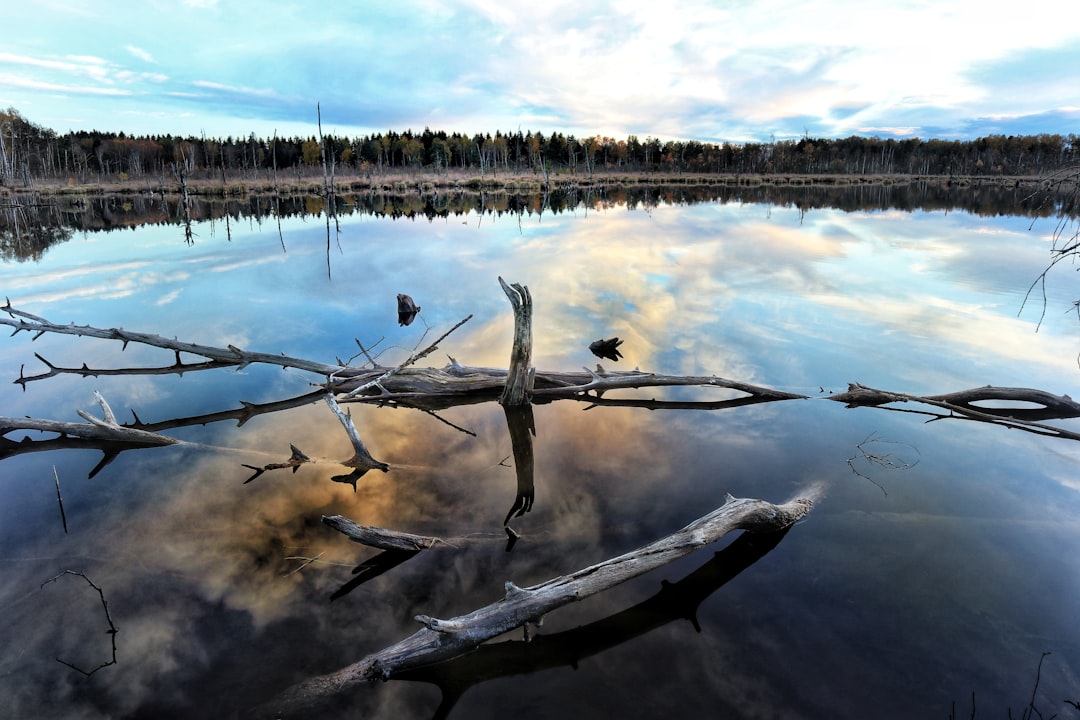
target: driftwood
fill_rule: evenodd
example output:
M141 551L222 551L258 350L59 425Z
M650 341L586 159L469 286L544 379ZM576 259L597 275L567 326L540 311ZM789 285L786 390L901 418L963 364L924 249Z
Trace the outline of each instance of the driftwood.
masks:
M552 634L537 632L528 638L483 644L473 652L448 661L396 674L394 680L426 682L438 686L443 698L433 716L433 720L444 720L467 690L488 680L532 673L558 667L577 668L582 660L634 639L672 622L688 620L699 633L702 629L695 614L699 605L729 581L773 550L787 534L788 528L774 533L743 533L689 575L675 582L662 581L661 589L651 597L631 607L584 625Z
M170 350L176 355L174 364L149 368L99 369L58 367L35 353L49 371L28 377L20 371L20 385L65 373L92 376L112 374L181 374L203 370L263 364L302 370L324 378L323 388L338 394L341 402L399 403L412 406L429 399L436 408L440 399L465 400L499 398L505 405L567 398L582 400L599 398L608 390L672 386L707 386L733 389L767 400L796 399L807 397L717 377L668 376L638 371L607 372L602 368L577 372L541 371L531 366L531 296L527 287L499 281L515 309L515 344L509 369L463 366L453 359L443 368L419 368L411 366L436 349L441 341L471 318L470 314L429 346L396 366L354 367L340 361L334 364L268 353L245 351L231 345L220 347L180 341L155 334L71 324L57 324L13 307L9 301L1 309L0 324L14 328L13 334L25 331L38 337L46 332L118 340L125 349L130 342ZM181 353L204 357L206 362L181 362Z
M355 542L372 547L384 550L394 550L411 552L423 550L433 546L440 540L434 537L417 535L370 526L362 526L343 516L323 516L322 521L327 526L344 534Z
M52 323L44 319L12 307L9 300L0 310L8 314L9 318L0 317L0 324L14 328L13 334L23 331L33 333L36 338L45 333L67 334L121 341L125 349L129 343L142 344L169 350L179 353L185 353L205 357L214 363L211 367L234 367L243 368L253 364L269 364L287 368L294 368L322 375L328 375L341 370L341 366L278 355L245 351L230 345L226 349L169 339L160 335L128 331L116 328L105 329L71 324L64 325ZM168 371L182 373L202 368L186 366L179 362ZM85 373L81 369L74 372Z
M920 396L874 389L858 384L850 384L847 392L831 395L826 399L846 403L848 407L880 407L893 403L916 403L930 405L950 412L946 415L929 413L933 419L964 419L988 423L1048 436L1080 441L1080 433L1035 422L1042 419L1062 419L1080 417L1080 405L1066 395L1057 396L1044 391L1027 388L1012 388L988 386L935 396ZM993 401L1004 402L1025 402L1040 406L1035 408L1019 407L990 407L974 403Z
M241 425L254 415L296 407L326 396L354 445L354 458L341 463L353 471L332 479L354 485L369 469L388 470L388 465L372 458L349 419L337 403L360 402L415 408L431 413L441 408L498 399L507 409L568 398L591 406L630 406L651 409L728 409L756 403L807 399L807 396L710 376L667 376L638 370L610 372L599 366L579 372L540 371L531 366L531 295L526 287L498 279L515 312L514 348L509 369L470 367L453 360L443 368L417 368L413 364L434 351L445 338L472 317L466 317L425 348L394 367L380 366L366 354L372 367L356 367L342 361L332 364L280 355L242 350L230 344L223 348L180 341L153 334L75 324L60 325L13 307L9 300L0 309L0 323L18 332L71 334L118 340L125 349L130 342L166 349L174 354L174 364L150 368L93 369L60 367L37 355L49 370L29 377L20 369L19 385L69 372L87 376L110 374L175 374L258 363L298 369L321 376L321 390L288 400L256 406L245 402L240 409L155 423L118 423L107 408L105 420L90 418L88 424L32 418L0 418L0 459L26 452L78 447L100 449L106 456L90 474L94 474L124 450L180 443L160 431L184 425L234 419ZM897 403L921 403L945 410L946 414L927 413L934 419L959 418L1002 425L1044 435L1080 441L1080 434L1036 421L1080 416L1080 403L1036 389L987 387L925 397L879 390L852 383L847 392L828 396L828 400L844 402L850 407L877 407ZM531 435L536 431L522 414L506 413L513 441L519 491L507 519L528 511L532 504ZM604 396L613 391L678 386L714 387L738 391L744 396L721 400L672 401L660 399ZM271 469L299 467L307 456L294 452L285 462L249 467L258 475ZM4 436L18 429L57 433L56 438L11 440ZM995 400L1035 404L1030 408L995 408L977 404ZM204 357L205 362L183 362L181 353Z
M760 533L776 532L789 527L809 512L814 502L810 498L802 498L780 505L753 499L738 499L728 496L724 505L667 537L628 553L530 587L521 588L508 581L504 598L465 615L444 620L418 615L415 620L425 626L413 635L336 672L307 680L291 688L261 710L268 716L292 715L370 680L386 679L403 672L450 659L472 651L485 641L528 623L537 623L549 612L643 574L712 543L731 531L740 529Z
M527 287L517 283L509 285L499 276L499 283L513 307L515 326L510 363L500 403L505 406L516 406L528 404L533 389L535 370L531 365L532 339L532 297Z

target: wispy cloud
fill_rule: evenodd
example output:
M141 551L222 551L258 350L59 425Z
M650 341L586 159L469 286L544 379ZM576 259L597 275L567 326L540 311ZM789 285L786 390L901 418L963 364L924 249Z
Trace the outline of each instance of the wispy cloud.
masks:
M116 88L100 87L90 87L75 85L65 85L34 80L24 77L7 74L0 74L0 87L6 86L77 95L97 95L120 96L131 95L129 91Z
M137 46L128 45L124 47L129 53L139 59L149 63L156 63L151 53Z

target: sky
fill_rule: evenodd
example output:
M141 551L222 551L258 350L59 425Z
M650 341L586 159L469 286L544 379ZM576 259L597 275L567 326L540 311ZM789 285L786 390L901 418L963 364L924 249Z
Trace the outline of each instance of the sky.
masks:
M1080 3L1057 0L1046 5L996 7L981 0L668 0L663 4L648 0L406 0L317 4L276 0L39 0L5 4L5 39L0 48L0 105L54 131L84 130L221 137L313 136L320 111L324 131L353 136L376 132L432 129L473 134L516 131L728 142L768 141L803 137L869 136L968 139L995 134L1080 133Z

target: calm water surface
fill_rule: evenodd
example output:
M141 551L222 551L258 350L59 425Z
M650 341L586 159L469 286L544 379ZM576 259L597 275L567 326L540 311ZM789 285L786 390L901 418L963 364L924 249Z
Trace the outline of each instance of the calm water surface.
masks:
M873 408L850 409L824 398L854 382L905 393L932 394L992 385L1031 387L1080 397L1080 335L1071 268L1050 276L1045 318L1040 298L1020 312L1025 292L1047 261L1052 222L951 212L850 212L726 203L515 216L467 215L431 221L345 216L329 237L322 217L264 221L199 222L192 246L175 225L76 235L33 262L4 264L0 290L17 307L52 320L158 333L195 342L333 361L357 355L357 339L392 365L472 313L425 363L506 366L514 321L496 277L528 285L534 298L534 363L543 370L594 367L589 342L618 335L625 358L605 368L721 376L807 395L813 398L714 411L595 407L567 401L535 406L535 505L512 523L522 539L507 553L501 524L517 492L505 415L496 403L461 406L437 413L352 405L355 422L373 455L392 467L350 485L332 481L353 451L339 422L321 401L248 420L189 425L166 432L195 445L124 452L89 479L102 453L76 449L16 454L0 461L0 716L46 718L231 717L303 679L335 670L414 632L417 613L449 618L496 600L506 580L527 586L659 539L722 503L726 493L781 502L821 486L825 494L810 515L756 561L732 570L733 539L549 616L529 649L517 632L448 669L359 689L340 716L430 718L440 710L455 718L682 717L898 718L964 716L998 717L1027 708L1044 652L1035 706L1045 715L1073 712L1062 700L1080 698L1080 445L997 426ZM77 409L100 414L92 393L100 390L122 421L158 422L302 395L316 378L291 370L253 367L171 376L61 376L0 389L1 414L78 421ZM0 365L9 381L45 370L35 353L58 365L104 367L168 365L172 353L90 339L19 334L0 341ZM353 567L376 554L321 525L321 515L454 539L349 590ZM116 662L86 678L60 661L88 670L112 658L99 594L77 575L42 584L66 570L80 571L101 588L116 626ZM290 442L319 462L249 478L246 467L287 460ZM627 392L631 398L721 399L730 391ZM423 310L412 326L397 325L394 296L411 294ZM666 579L680 589L674 601L651 600ZM61 524L53 469L62 487L68 533Z

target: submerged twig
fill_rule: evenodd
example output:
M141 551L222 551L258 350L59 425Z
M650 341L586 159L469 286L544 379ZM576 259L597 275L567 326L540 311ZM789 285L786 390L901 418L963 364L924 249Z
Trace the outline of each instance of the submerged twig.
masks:
M883 486L856 468L854 462L857 458L861 457L871 465L876 465L888 470L908 470L918 464L919 459L909 462L895 460L893 453L879 453L871 452L866 448L873 443L877 443L901 445L911 449L918 455L918 449L909 444L886 440L876 437L876 431L868 436L855 447L859 453L847 459L847 464L854 474L867 480L876 486L887 496L887 492Z
M98 592L109 628L105 632L111 636L112 652L111 660L102 663L90 670L83 669L70 662L57 658L58 662L88 677L104 668L117 663L117 656L116 635L118 631L111 617L107 601L104 595L102 588L97 585L86 575L80 571L67 570L42 583L40 588L44 588L48 584L66 575L73 575L81 577L94 589Z

